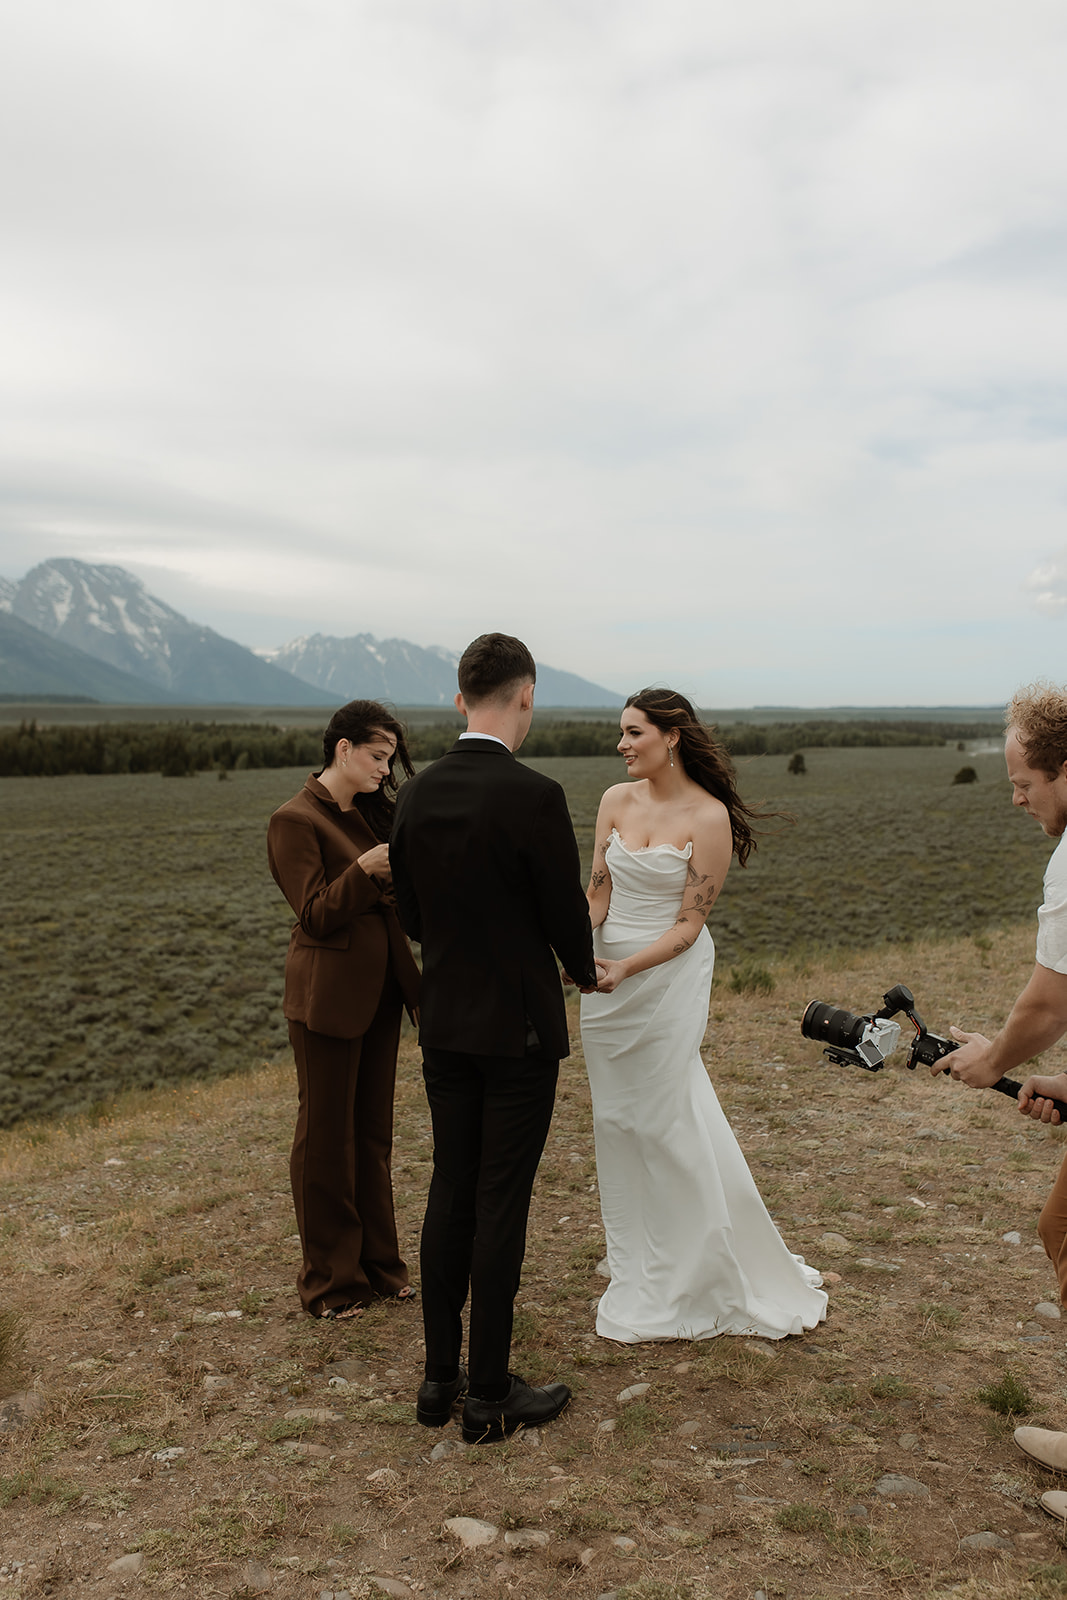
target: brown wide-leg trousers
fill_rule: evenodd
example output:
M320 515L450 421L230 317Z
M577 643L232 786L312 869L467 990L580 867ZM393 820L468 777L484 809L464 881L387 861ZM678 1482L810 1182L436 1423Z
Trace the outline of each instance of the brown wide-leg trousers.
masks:
M350 1041L316 1033L290 1020L289 1033L296 1061L299 1093L297 1122L290 1160L291 1185L304 1260L296 1283L303 1308L316 1316L331 1308L397 1294L408 1282L408 1270L400 1257L393 1204L391 1165L394 1087L402 1005L399 988L390 977L367 1033Z
M1059 1283L1061 1304L1067 1307L1067 1156L1065 1156L1050 1194L1040 1214L1038 1221L1038 1233L1047 1254L1055 1268Z

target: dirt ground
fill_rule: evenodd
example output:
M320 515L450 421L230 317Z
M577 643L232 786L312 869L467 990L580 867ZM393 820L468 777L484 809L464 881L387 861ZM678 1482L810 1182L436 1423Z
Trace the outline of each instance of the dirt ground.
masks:
M905 1073L898 1060L877 1076L826 1064L797 1026L810 998L871 1010L894 981L910 984L930 1025L996 1028L1033 964L1031 928L945 945L906 945L772 968L773 992L732 993L726 972L715 990L705 1053L711 1075L788 1245L831 1276L828 1322L805 1338L614 1346L592 1332L602 1246L588 1098L579 1052L565 1066L558 1111L537 1186L516 1329L515 1368L532 1381L567 1380L575 1400L559 1422L499 1446L463 1447L456 1424L431 1432L413 1421L422 1350L418 1306L379 1305L353 1325L321 1324L301 1315L292 1286L298 1258L286 1172L294 1093L286 1063L223 1082L130 1098L96 1121L23 1127L0 1136L0 1355L6 1358L0 1419L0 1595L116 1598L154 1592L234 1596L408 1595L463 1597L566 1593L643 1600L812 1596L1046 1596L1067 1594L1063 1531L1038 1505L1043 1489L1067 1486L1025 1461L1011 1441L1018 1420L1067 1428L1067 1324L1035 1308L1056 1298L1055 1277L1036 1240L1035 1218L1061 1156L1062 1133L1025 1122L1008 1099ZM430 1155L414 1040L404 1040L394 1171L403 1239L413 1262Z

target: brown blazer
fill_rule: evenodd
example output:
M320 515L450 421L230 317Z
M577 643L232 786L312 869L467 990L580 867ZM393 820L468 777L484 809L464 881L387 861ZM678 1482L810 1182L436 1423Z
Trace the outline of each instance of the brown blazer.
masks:
M347 1040L365 1034L376 1012L390 966L409 1009L418 1004L419 972L393 907L385 901L377 884L358 866L358 857L378 843L358 809L343 811L314 774L309 776L301 792L273 813L268 826L268 855L271 872L298 919L292 930L285 971L284 1015L313 1031Z

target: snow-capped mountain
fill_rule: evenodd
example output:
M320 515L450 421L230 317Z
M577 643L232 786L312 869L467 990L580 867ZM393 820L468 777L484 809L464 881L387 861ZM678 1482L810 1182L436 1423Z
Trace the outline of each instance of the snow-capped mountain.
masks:
M384 699L398 705L451 705L456 691L456 669L460 653L439 646L421 647L403 639L378 640L369 633L343 638L318 634L297 639L275 650L260 650L260 655L305 681L331 692L340 702L354 697ZM621 706L621 695L577 676L537 663L537 703L542 706Z
M380 698L402 706L451 705L455 693L458 652L438 646L422 647L402 639L378 640L368 633L342 639L315 633L276 649L254 652L190 620L147 591L142 581L121 567L58 557L37 565L17 584L0 577L0 609L51 640L137 680L143 691L129 698L151 704L154 687L159 699L186 704L240 704L286 706L335 705L354 698ZM106 693L87 687L85 670L62 687L58 660L29 649L28 636L16 632L7 641L11 662L21 653L36 663L29 679L21 668L16 674L18 692L81 693L114 702L120 681L109 678ZM598 684L538 663L537 700L541 707L618 706L624 697Z
M0 695L30 699L40 697L83 698L112 705L175 703L176 698L160 688L47 635L14 615L7 609L0 607Z
M245 647L191 621L147 592L142 582L123 568L57 558L38 565L15 587L8 607L14 615L46 635L166 691L169 698L191 703L241 703L283 706L324 704L330 698L285 670L265 662Z
M396 704L421 705L451 704L456 691L457 653L438 647L423 648L401 639L378 640L368 633L345 638L316 634L296 639L276 649L256 652L305 681L332 693L341 701L351 698L386 698Z
M118 566L90 564L70 559L57 559L35 566L16 588L11 607L14 614L52 637L127 670L164 682L171 673L172 635L191 625L163 602L152 599L138 580Z

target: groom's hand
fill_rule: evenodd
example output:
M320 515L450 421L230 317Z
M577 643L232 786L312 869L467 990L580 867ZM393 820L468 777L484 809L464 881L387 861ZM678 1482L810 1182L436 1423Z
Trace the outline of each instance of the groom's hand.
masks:
M572 987L577 986L581 995L590 994L597 992L596 986L586 986L576 985L576 981L569 976L565 971L561 971L561 978L564 985Z

